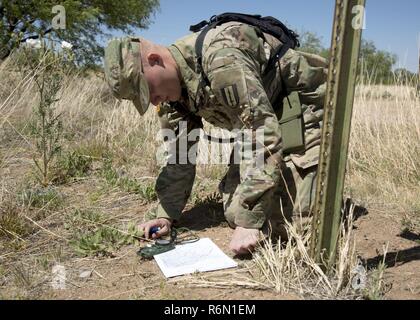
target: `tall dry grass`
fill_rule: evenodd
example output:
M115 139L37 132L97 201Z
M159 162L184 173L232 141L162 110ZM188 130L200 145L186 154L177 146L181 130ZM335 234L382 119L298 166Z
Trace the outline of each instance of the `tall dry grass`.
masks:
M357 88L350 143L346 187L347 192L352 196L362 201L368 206L382 208L384 212L393 215L396 211L406 214L410 220L419 227L420 211L420 162L420 99L416 97L415 88L403 85L387 86L365 84Z
M124 162L144 163L145 159L151 162L154 158L155 140L158 124L155 113L151 110L142 118L128 102L116 100L110 93L102 78L94 74L89 75L71 74L64 79L62 89L59 95L60 100L54 106L57 113L60 113L63 121L63 138L62 143L64 148L75 148L79 147L94 156L100 156L105 153L111 153L118 158L124 158ZM3 80L0 84L0 138L3 144L9 143L9 148L2 150L0 164L4 168L13 157L14 151L19 147L25 147L30 153L33 147L33 142L28 131L28 125L33 119L32 109L36 105L38 98L35 88L33 78L23 79L14 67L12 62L7 61L0 66L0 75ZM13 139L6 139L12 135Z
M357 87L355 100L346 177L346 193L356 201L363 204L369 209L378 210L397 219L404 226L420 232L420 203L418 195L420 194L420 99L416 96L415 87L398 84L391 86L362 84ZM338 247L336 267L326 275L308 254L309 246L309 234L304 236L292 225L287 226L289 240L283 247L273 246L269 241L254 255L254 269L258 270L258 275L264 284L268 283L280 293L298 292L300 295L321 298L380 298L384 285L383 280L384 264L378 266L377 270L368 274L359 274L366 272L359 264L356 254L351 215L347 225L341 224L341 237ZM367 277L361 287L356 281L361 277Z
M268 283L278 292L283 294L292 292L297 293L304 297L321 298L348 298L360 296L363 292L358 292L352 285L352 280L356 276L355 271L358 262L355 252L355 244L353 236L353 208L346 223L342 223L337 255L337 261L335 266L327 272L325 271L314 261L309 252L310 242L310 232L304 235L292 224L287 224L288 240L284 245L273 245L270 240L266 240L262 247L258 250L254 256L252 270L258 271L253 277L264 283Z

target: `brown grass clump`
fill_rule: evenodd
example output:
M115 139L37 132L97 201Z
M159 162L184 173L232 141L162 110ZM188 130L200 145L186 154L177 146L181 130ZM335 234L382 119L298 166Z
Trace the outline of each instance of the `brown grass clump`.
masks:
M368 206L381 207L391 214L396 212L403 212L414 225L419 226L420 212L420 200L418 196L420 190L420 99L416 97L414 88L402 85L388 86L374 86L369 84L358 87L352 126L349 154L346 189L351 196L361 200Z

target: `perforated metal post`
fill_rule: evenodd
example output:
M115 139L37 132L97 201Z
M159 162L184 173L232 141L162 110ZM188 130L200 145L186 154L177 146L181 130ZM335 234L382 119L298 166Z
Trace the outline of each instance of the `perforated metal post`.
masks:
M327 268L333 264L335 260L336 250L339 233L344 181L354 97L357 66L360 49L361 35L363 25L365 0L336 0L333 28L329 70L326 99L325 103L320 160L318 172L316 201L313 214L312 255L317 262L322 264Z

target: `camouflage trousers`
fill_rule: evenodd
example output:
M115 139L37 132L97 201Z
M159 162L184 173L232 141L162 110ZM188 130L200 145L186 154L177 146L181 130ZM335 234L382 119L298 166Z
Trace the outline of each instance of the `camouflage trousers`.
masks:
M316 187L316 183L317 165L306 166L298 165L289 158L283 161L280 174L281 178L278 183L255 202L257 209L263 211L266 218L261 230L265 236L271 236L274 240L280 237L284 240L287 240L286 226L286 221L293 224L299 230L304 230L309 226L311 209L314 203ZM231 164L219 185L219 191L222 196L224 213L225 218L231 227L236 228L235 221L246 219L248 217L237 217L238 214L243 214L243 210L240 193L236 192L241 182L240 164ZM189 197L191 190L188 186L192 186L194 179L189 178L187 182L181 176L177 183L177 193L167 193L166 198L162 199L157 208L152 209L147 215L147 220L159 217L172 217L166 212L180 212L187 201ZM188 175L188 165L183 171L179 170L175 171L186 173L186 177L194 177L194 175ZM164 204L170 200L177 200L174 206ZM161 182L157 181L157 186L162 185L163 178ZM171 211L166 208L177 208ZM167 174L163 176L174 176Z
M297 165L289 156L283 163L280 170L281 179L278 184L263 195L258 201L258 205L262 207L266 215L266 220L261 230L265 236L270 236L274 239L280 237L287 240L286 225L286 221L294 225L301 230L309 227L311 209L314 203L316 184L317 165L313 165L309 167ZM227 172L219 186L219 190L222 195L223 199L224 214L227 221L232 228L236 227L235 222L237 213L240 212L240 197L235 194L237 188L241 181L240 168L239 164L231 164Z
M283 158L274 154L264 162L264 167L250 165L249 160L234 162L236 153L242 148L233 148L229 168L219 187L223 199L224 213L227 221L234 229L237 225L250 228L258 228L268 235L285 238L285 221L296 224L300 227L305 226L314 201L316 180L316 173L319 155L319 144L320 128L307 128L304 135L308 146L303 154L292 154ZM147 217L169 218L178 221L191 193L197 168L192 164L168 164L162 160L163 167L156 182L156 190L159 200L158 207ZM178 153L177 138L168 141L168 143L174 143L176 151L173 156L174 160L182 158L185 154ZM162 117L161 120L163 128L170 128L177 124L176 118L173 123ZM166 159L165 153L167 149L163 148L159 158Z

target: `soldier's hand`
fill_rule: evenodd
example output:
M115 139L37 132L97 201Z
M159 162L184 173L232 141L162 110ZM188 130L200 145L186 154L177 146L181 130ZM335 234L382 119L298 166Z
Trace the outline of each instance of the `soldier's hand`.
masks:
M163 218L159 218L157 219L151 220L147 222L140 225L139 224L139 229L144 231L144 238L149 239L150 237L150 231L153 227L157 227L161 229L155 233L152 234L152 238L155 239L170 233L172 223L169 219Z
M236 228L233 234L232 239L229 246L232 251L237 255L246 254L254 251L257 244L259 240L260 231L257 229L247 229L240 227L236 227Z

